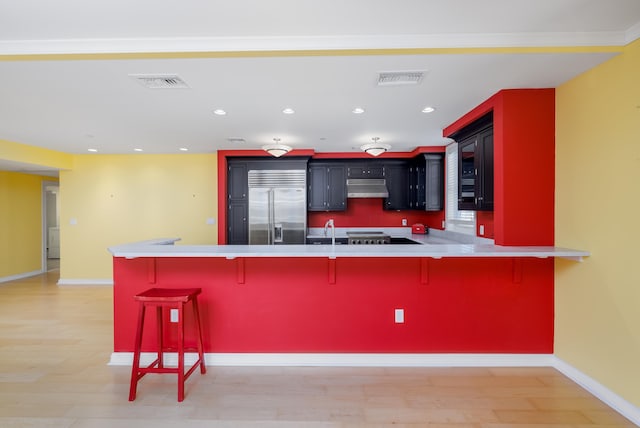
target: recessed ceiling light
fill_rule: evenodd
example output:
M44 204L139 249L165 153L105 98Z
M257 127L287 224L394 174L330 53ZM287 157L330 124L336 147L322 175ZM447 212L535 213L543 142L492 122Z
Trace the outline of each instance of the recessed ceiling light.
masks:
M178 149L181 151L188 151L188 148L183 147Z
M144 150L140 148L134 148L134 151L138 152L142 152Z
M430 106L426 106L428 107L423 108L422 112L425 113L430 113L436 110L435 109L435 108Z
M286 108L282 110L282 113L287 114L293 114L296 112L291 108Z
M212 112L216 115L223 116L221 115L225 115L228 113L225 110L221 109L217 109Z
M93 148L89 148L88 151L91 152L97 152L98 150Z
M365 112L365 110L363 108L357 107L352 110L352 113L357 114L361 114Z

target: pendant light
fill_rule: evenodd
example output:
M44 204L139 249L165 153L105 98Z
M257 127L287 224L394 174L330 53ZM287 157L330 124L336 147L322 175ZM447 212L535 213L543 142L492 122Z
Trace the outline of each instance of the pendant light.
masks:
M280 157L286 154L292 150L292 147L280 143L280 138L274 138L274 144L270 144L262 146L262 149L270 154L275 157Z
M372 137L373 143L364 144L359 148L370 155L374 156L378 156L387 151L392 147L387 144L379 143L379 137Z

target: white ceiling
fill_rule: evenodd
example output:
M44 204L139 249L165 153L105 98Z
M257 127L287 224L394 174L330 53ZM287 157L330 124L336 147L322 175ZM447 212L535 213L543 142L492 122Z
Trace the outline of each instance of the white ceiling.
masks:
M241 0L227 1L183 0L176 2L141 0L82 1L0 0L0 139L72 153L86 153L90 147L101 153L132 153L135 147L147 153L179 153L179 147L188 148L190 153L210 153L220 149L256 149L276 138L295 148L311 148L321 152L350 152L377 136L395 151L407 151L419 146L446 144L441 129L500 89L555 87L615 55L610 46L622 46L640 37L640 0L385 0ZM147 89L134 80L130 74L176 74L188 84L188 89ZM423 82L414 86L377 87L376 80L380 71L425 71ZM529 53L502 53L495 48L519 48L539 47ZM9 164L0 160L0 169L42 168L35 166ZM437 109L433 114L420 113L427 104ZM217 107L229 112L225 117L212 114ZM367 110L362 115L350 113L355 106ZM295 108L295 115L281 113L283 107ZM483 52L451 48L491 48ZM578 47L560 52L556 47ZM229 142L240 137L244 142Z

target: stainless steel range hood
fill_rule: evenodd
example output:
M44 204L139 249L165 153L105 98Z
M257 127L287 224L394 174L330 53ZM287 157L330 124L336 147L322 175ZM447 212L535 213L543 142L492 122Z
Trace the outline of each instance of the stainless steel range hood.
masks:
M347 198L388 198L389 195L385 179L347 179Z

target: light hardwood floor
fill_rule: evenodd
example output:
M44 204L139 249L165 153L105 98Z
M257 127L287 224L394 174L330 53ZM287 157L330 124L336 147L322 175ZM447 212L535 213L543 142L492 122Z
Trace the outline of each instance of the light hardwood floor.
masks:
M345 428L365 426L380 427L534 427L634 427L631 423L552 368L430 368L210 367L206 375L195 374L187 381L185 402L176 402L175 375L149 375L140 381L137 401L127 402L130 368L106 366L112 347L112 288L107 286L57 286L58 271L0 285L0 427L62 427L85 428L112 427L302 427Z

